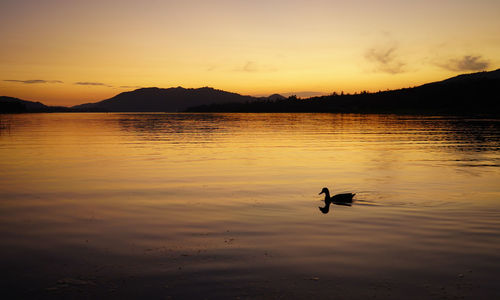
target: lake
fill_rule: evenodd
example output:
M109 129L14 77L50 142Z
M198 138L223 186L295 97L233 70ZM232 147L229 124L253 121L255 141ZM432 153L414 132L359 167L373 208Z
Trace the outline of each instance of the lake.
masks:
M500 119L383 115L325 114L194 114L75 113L0 115L0 256L2 293L13 298L109 298L305 299L314 298L353 299L499 299L500 290ZM325 215L317 208L325 204L319 193L324 186L334 193L356 192L352 206L332 205Z

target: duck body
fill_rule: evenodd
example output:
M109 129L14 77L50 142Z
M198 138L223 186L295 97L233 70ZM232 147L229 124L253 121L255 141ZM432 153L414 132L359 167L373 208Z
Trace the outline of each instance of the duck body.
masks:
M339 194L335 195L330 198L330 201L335 202L340 202L351 203L355 194L351 193L346 193L342 194Z
M338 203L352 203L353 197L356 195L353 193L346 193L338 194L331 196L329 190L325 186L319 194L325 194L325 203L329 202Z

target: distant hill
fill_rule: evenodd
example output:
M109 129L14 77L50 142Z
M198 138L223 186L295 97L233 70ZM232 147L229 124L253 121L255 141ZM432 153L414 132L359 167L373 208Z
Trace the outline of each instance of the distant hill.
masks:
M251 102L243 104L216 104L189 108L189 111L232 112L329 112L352 113L369 113L442 114L477 114L500 115L500 69L489 72L483 72L461 75L441 81L422 85L417 87L372 93L364 92L356 94L333 94L328 96L314 97L306 99L299 99L292 97L270 101Z
M4 96L0 96L0 113L11 113L44 112L60 112L69 111L69 109L65 107L53 106L47 106L39 102L29 101L11 97Z
M0 96L0 112L17 112L40 111L45 111L49 109L47 106L39 102L27 101L16 98L4 96Z
M279 94L273 94L271 95L268 97L267 96L267 100L271 100L274 101L279 100L283 100L287 98Z
M143 88L132 91L121 93L109 99L94 103L90 103L74 106L71 108L80 111L98 111L121 112L177 112L184 111L190 107L202 105L230 103L245 103L251 101L258 101L262 98L241 95L207 87L194 89L186 89L181 87L164 89L153 87L151 88Z
M0 96L0 113L14 113L37 112L46 112L51 111L51 107L39 102L29 101L23 100L16 98L4 96Z
M474 73L466 74L462 74L436 83L441 83L441 84L445 83L462 82L473 80L473 81L484 80L499 80L500 78L500 69L498 69L498 70L486 72L486 71Z
M416 114L483 114L500 116L500 69L493 71L459 75L442 81L425 84L417 87L371 93L365 92L354 94L336 94L302 99L292 96L286 98L278 94L274 94L268 97L257 97L247 96L206 87L194 89L188 89L180 87L163 89L154 87L150 88L143 88L132 91L121 93L109 99L94 103L81 104L70 108L47 106L39 102L28 101L4 96L0 97L0 113L45 112L88 112L92 111L111 112L180 112L184 111L197 112L323 112L346 113L393 113Z

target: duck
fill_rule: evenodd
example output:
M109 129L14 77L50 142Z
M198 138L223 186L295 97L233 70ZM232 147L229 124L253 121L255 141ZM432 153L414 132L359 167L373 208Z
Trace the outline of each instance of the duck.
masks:
M320 193L318 194L320 195L324 193L325 195L325 203L352 203L353 198L355 195L355 193L349 193L337 194L333 196L330 196L330 193L328 188L324 187Z

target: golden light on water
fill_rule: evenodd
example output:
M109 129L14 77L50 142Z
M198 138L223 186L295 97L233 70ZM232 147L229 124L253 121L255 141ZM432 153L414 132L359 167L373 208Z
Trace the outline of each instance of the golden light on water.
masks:
M407 295L407 288L417 288L416 298L447 294L487 296L497 293L499 238L499 129L496 120L385 115L319 114L231 114L54 113L1 115L0 133L0 261L7 274L2 280L12 294L63 297L90 295L129 297L130 293L192 297L201 290L217 298L242 294L282 296L301 298L314 293L320 297L355 295L363 298L382 295L380 290L371 288L382 283L391 286L391 298L398 299ZM332 205L327 215L317 209L324 204L317 192L327 186L333 193L356 192L353 206ZM346 289L330 289L332 282L339 283Z

